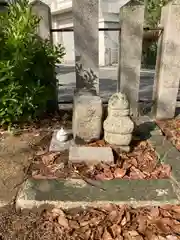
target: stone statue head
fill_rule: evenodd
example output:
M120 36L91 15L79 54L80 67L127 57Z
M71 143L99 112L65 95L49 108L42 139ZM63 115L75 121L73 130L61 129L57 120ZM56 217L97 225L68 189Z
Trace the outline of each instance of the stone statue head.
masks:
M112 109L128 109L129 107L129 102L127 98L126 94L119 92L120 93L116 93L111 96L109 100L108 107Z

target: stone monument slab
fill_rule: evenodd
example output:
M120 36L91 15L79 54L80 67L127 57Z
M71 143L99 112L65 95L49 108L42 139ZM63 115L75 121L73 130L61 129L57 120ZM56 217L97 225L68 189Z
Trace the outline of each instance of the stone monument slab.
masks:
M85 94L83 91L81 95L80 91L79 93L75 94L74 98L73 119L72 125L73 129L73 136L76 143L82 143L89 142L100 139L100 137L102 129L102 120L103 110L102 101L100 97L89 93Z

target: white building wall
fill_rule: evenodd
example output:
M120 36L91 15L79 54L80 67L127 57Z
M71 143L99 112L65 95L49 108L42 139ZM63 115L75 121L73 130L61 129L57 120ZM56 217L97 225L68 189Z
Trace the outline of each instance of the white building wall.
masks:
M64 63L67 64L74 64L75 62L74 43L74 37L73 32L54 32L53 34L54 44L56 44L61 43L65 48L66 54L64 58ZM53 16L53 22L57 23L55 25L57 29L68 28L73 28L72 12L67 12L65 13L58 14Z
M112 31L106 32L101 31L99 34L99 65L109 65L113 63L117 62L118 56L118 40L119 32ZM53 28L73 28L72 11L72 0L42 0L46 3L51 7L52 17L52 22ZM99 0L99 28L115 28L119 27L119 8L130 0ZM64 63L69 64L74 64L75 60L74 43L74 39L73 32L60 32L56 33L53 33L53 38L54 44L61 43L63 44L66 50L66 54L64 59Z
M105 65L110 65L114 63L117 63L118 57L118 48L119 44L118 42L119 36L119 32L117 31L106 31L104 32L105 44ZM117 28L119 27L119 23L113 22L105 22L105 28Z
M103 31L99 31L99 65L100 65L104 66L105 64L105 40L104 33ZM100 22L99 23L99 28L104 28L104 21Z

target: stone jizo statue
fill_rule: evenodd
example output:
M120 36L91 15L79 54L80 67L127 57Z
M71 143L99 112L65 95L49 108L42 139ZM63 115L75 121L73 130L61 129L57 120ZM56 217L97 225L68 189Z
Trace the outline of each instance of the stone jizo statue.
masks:
M109 144L116 145L125 150L125 151L129 151L130 149L129 145L132 139L132 133L134 129L134 124L129 115L130 111L129 102L126 95L120 92L111 96L108 103L108 115L103 125L104 129L104 135L105 141L109 143Z

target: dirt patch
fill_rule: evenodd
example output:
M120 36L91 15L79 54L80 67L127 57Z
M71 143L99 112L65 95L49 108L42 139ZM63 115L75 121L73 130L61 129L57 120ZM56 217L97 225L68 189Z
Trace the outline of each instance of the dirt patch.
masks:
M49 239L56 240L100 240L160 240L176 240L180 239L180 206L174 206L168 205L160 207L150 207L134 209L127 206L121 206L109 205L109 207L102 209L98 209L90 208L85 210L79 209L74 209L65 212L61 209L53 208L36 212L34 211L25 211L18 213L12 208L1 209L0 214L0 238L3 240L21 239L36 240L34 239L43 240Z
M6 132L1 131L0 138L0 190L1 188L0 195L0 201L5 202L10 202L16 195L17 191L23 180L27 177L27 173L30 166L35 152L40 149L46 149L50 141L51 133L35 130L33 131L27 132L25 131L20 135L15 136Z
M172 119L174 120L158 121L157 122L158 126L159 126L165 135L176 147L180 152L180 119Z
M68 151L60 153L48 152L41 154L41 152L36 155L33 162L31 170L31 174L34 178L39 179L57 179L86 177L87 178L99 180L110 180L115 178L126 179L158 179L169 178L171 173L171 167L165 164L161 164L155 151L147 141L133 141L133 150L129 153L125 153L118 151L112 147L113 149L115 161L116 164L110 165L102 163L95 165L91 166L87 166L85 163L68 165ZM100 147L108 145L102 140L96 142L88 145L91 146L98 146Z
M48 149L52 135L53 130L58 128L63 125L67 128L71 128L72 111L61 111L55 115L51 116L44 116L44 118L38 120L30 123L18 124L14 124L12 128L12 132L10 133L6 131L6 127L0 129L0 190L0 203L6 203L11 201L15 198L17 191L22 183L28 176L28 170L34 158L35 153L39 152L43 153L48 151Z

